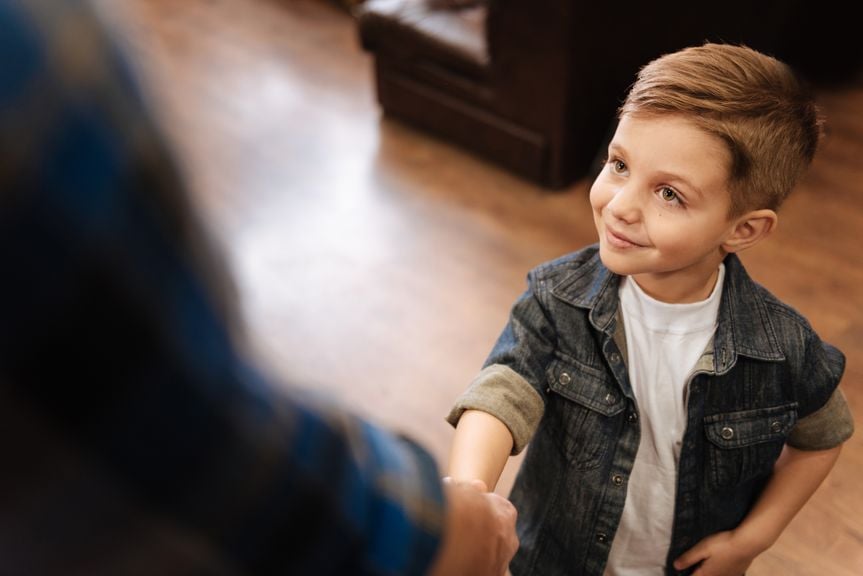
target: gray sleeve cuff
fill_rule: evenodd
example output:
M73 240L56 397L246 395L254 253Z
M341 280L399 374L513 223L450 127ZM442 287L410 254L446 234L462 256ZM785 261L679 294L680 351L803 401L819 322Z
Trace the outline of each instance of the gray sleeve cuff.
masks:
M826 450L839 445L851 437L854 431L854 421L844 396L838 387L825 405L813 413L799 420L789 436L788 445L801 450Z
M483 369L473 381L469 387L459 398L446 419L451 425L456 426L462 414L467 410L477 410L491 414L507 426L513 437L512 455L520 453L526 446L536 431L544 411L544 401L541 395L521 376L509 367L501 364L493 364Z

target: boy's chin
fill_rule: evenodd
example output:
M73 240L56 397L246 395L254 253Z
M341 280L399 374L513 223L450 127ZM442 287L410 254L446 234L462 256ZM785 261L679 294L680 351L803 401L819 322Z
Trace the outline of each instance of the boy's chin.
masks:
M621 276L627 276L640 272L633 264L628 257L616 254L605 248L601 244L599 252L600 258L604 266L610 271Z

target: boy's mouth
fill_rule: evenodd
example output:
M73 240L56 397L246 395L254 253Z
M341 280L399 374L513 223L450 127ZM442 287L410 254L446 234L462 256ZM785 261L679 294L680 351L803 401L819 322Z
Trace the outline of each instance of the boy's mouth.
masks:
M612 247L621 248L623 249L628 248L643 247L643 246L621 233L615 231L610 227L606 225L605 229L606 239Z

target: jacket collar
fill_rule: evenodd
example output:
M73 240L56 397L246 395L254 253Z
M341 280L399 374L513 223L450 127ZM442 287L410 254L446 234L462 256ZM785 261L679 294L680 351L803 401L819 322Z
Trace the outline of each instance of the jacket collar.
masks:
M731 253L725 258L726 275L719 315L719 320L714 342L714 350L716 371L721 374L728 371L734 366L738 354L759 360L770 361L781 361L785 359L765 302L765 291L752 280L737 256Z
M782 361L784 358L764 300L764 291L751 279L737 256L731 253L724 261L726 270L717 329L714 338L714 364L717 374L725 373L735 365L738 354L765 361ZM590 322L598 331L613 332L616 324L615 317L619 305L618 291L620 277L607 269L601 262L597 249L594 254L583 264L562 277L550 290L553 296L576 307L588 309Z

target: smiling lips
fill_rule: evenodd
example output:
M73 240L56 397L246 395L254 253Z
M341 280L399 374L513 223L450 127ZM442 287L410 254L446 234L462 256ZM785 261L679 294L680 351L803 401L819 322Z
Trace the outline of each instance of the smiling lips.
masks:
M643 247L644 246L632 240L623 234L613 231L610 227L606 226L605 231L606 238L609 244L613 247L622 249Z

